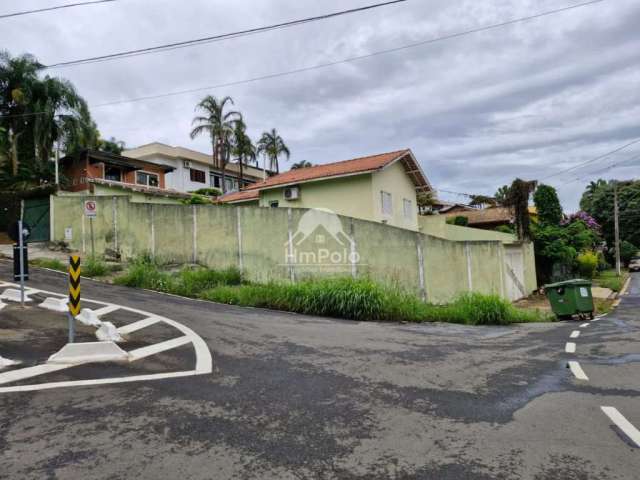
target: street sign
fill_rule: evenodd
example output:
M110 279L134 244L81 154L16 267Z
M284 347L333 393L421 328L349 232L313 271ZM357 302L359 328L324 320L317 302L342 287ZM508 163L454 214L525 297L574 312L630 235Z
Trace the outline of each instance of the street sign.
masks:
M75 317L79 315L81 307L80 302L81 293L80 292L80 275L81 271L80 266L80 257L76 255L70 257L69 272L69 311L72 316Z
M95 200L86 200L84 203L84 215L88 218L96 218L97 216L97 205Z

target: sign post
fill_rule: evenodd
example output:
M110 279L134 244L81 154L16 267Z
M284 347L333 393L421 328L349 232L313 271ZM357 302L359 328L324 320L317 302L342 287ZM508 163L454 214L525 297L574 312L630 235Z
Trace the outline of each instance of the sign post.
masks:
M95 243L94 238L93 219L97 217L97 204L95 200L85 200L84 205L84 214L89 220L90 224L91 246L92 252L92 256L95 257Z
M69 309L68 313L69 327L69 343L73 343L75 339L75 317L79 315L81 308L80 297L81 299L80 284L80 275L81 271L80 266L80 257L77 255L72 255L69 260L69 301L68 305Z
M24 282L29 279L27 249L27 241L30 232L29 227L21 220L19 220L9 227L9 235L16 243L13 248L14 270L14 281L20 281L21 302L21 306L24 307L25 290L25 286Z

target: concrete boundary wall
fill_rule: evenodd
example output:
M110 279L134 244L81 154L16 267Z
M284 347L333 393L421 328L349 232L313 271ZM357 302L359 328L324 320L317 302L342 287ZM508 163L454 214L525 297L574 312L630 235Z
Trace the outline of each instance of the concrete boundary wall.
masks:
M517 282L528 294L537 288L532 244L505 243L499 240L483 240L457 241L348 217L339 217L346 239L323 238L331 236L315 232L307 242L321 241L333 254L344 260L336 266L329 267L306 262L306 257L300 255L300 245L294 241L299 223L308 210L302 209L191 205L167 205L130 202L127 197L85 197L52 196L52 239L65 242L83 255L103 255L107 249L118 251L125 259L144 254L150 254L170 263L195 263L214 268L237 267L248 280L261 282L278 281L295 281L332 276L365 277L410 291L431 302L444 303L467 291L498 294L507 297L515 289L507 284L515 273L508 271L505 260L507 253L512 259L514 251L521 252L523 263ZM90 220L84 216L83 202L88 198L97 201L97 218Z

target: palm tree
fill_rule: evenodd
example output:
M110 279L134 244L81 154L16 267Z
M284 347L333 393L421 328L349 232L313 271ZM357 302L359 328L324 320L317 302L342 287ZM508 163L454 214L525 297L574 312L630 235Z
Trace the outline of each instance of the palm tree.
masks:
M236 120L234 126L232 152L237 159L239 164L239 189L241 190L243 186L244 180L243 168L245 164L254 163L257 157L256 148L250 138L246 133L246 125L243 120Z
M270 132L263 132L262 137L259 139L257 152L266 156L270 161L270 166L271 170L275 170L276 173L279 173L279 168L278 157L284 154L288 160L290 157L290 152L282 138L278 133L274 127Z
M311 167L314 165L312 163L306 160L303 160L299 162L293 164L291 168L292 170L306 168Z
M52 157L53 147L56 142L68 153L78 148L94 147L97 140L97 128L92 119L85 101L77 92L72 84L65 80L48 76L39 77L39 73L44 67L33 56L27 55L13 57L7 52L0 52L0 129L4 130L6 139L0 143L0 157L11 159L11 169L4 169L2 183L12 184L12 178L21 177L20 182L26 186L39 185L51 179L52 174L49 161ZM83 136L76 135L80 131L84 132Z
M235 122L242 119L241 113L234 111L225 111L225 107L229 102L232 106L234 103L231 97L227 96L220 100L213 96L208 95L197 104L196 109L203 111L205 115L195 117L192 122L193 128L190 134L192 139L202 134L208 134L212 143L212 158L214 166L221 169L222 175L222 191L226 194L226 166L229 160L231 141L233 135Z

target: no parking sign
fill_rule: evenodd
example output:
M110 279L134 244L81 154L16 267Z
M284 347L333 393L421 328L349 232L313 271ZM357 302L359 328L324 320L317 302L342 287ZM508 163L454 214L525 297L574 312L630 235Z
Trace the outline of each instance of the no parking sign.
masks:
M97 214L97 206L96 201L92 200L86 200L84 203L84 213L86 217L91 218L96 218Z

